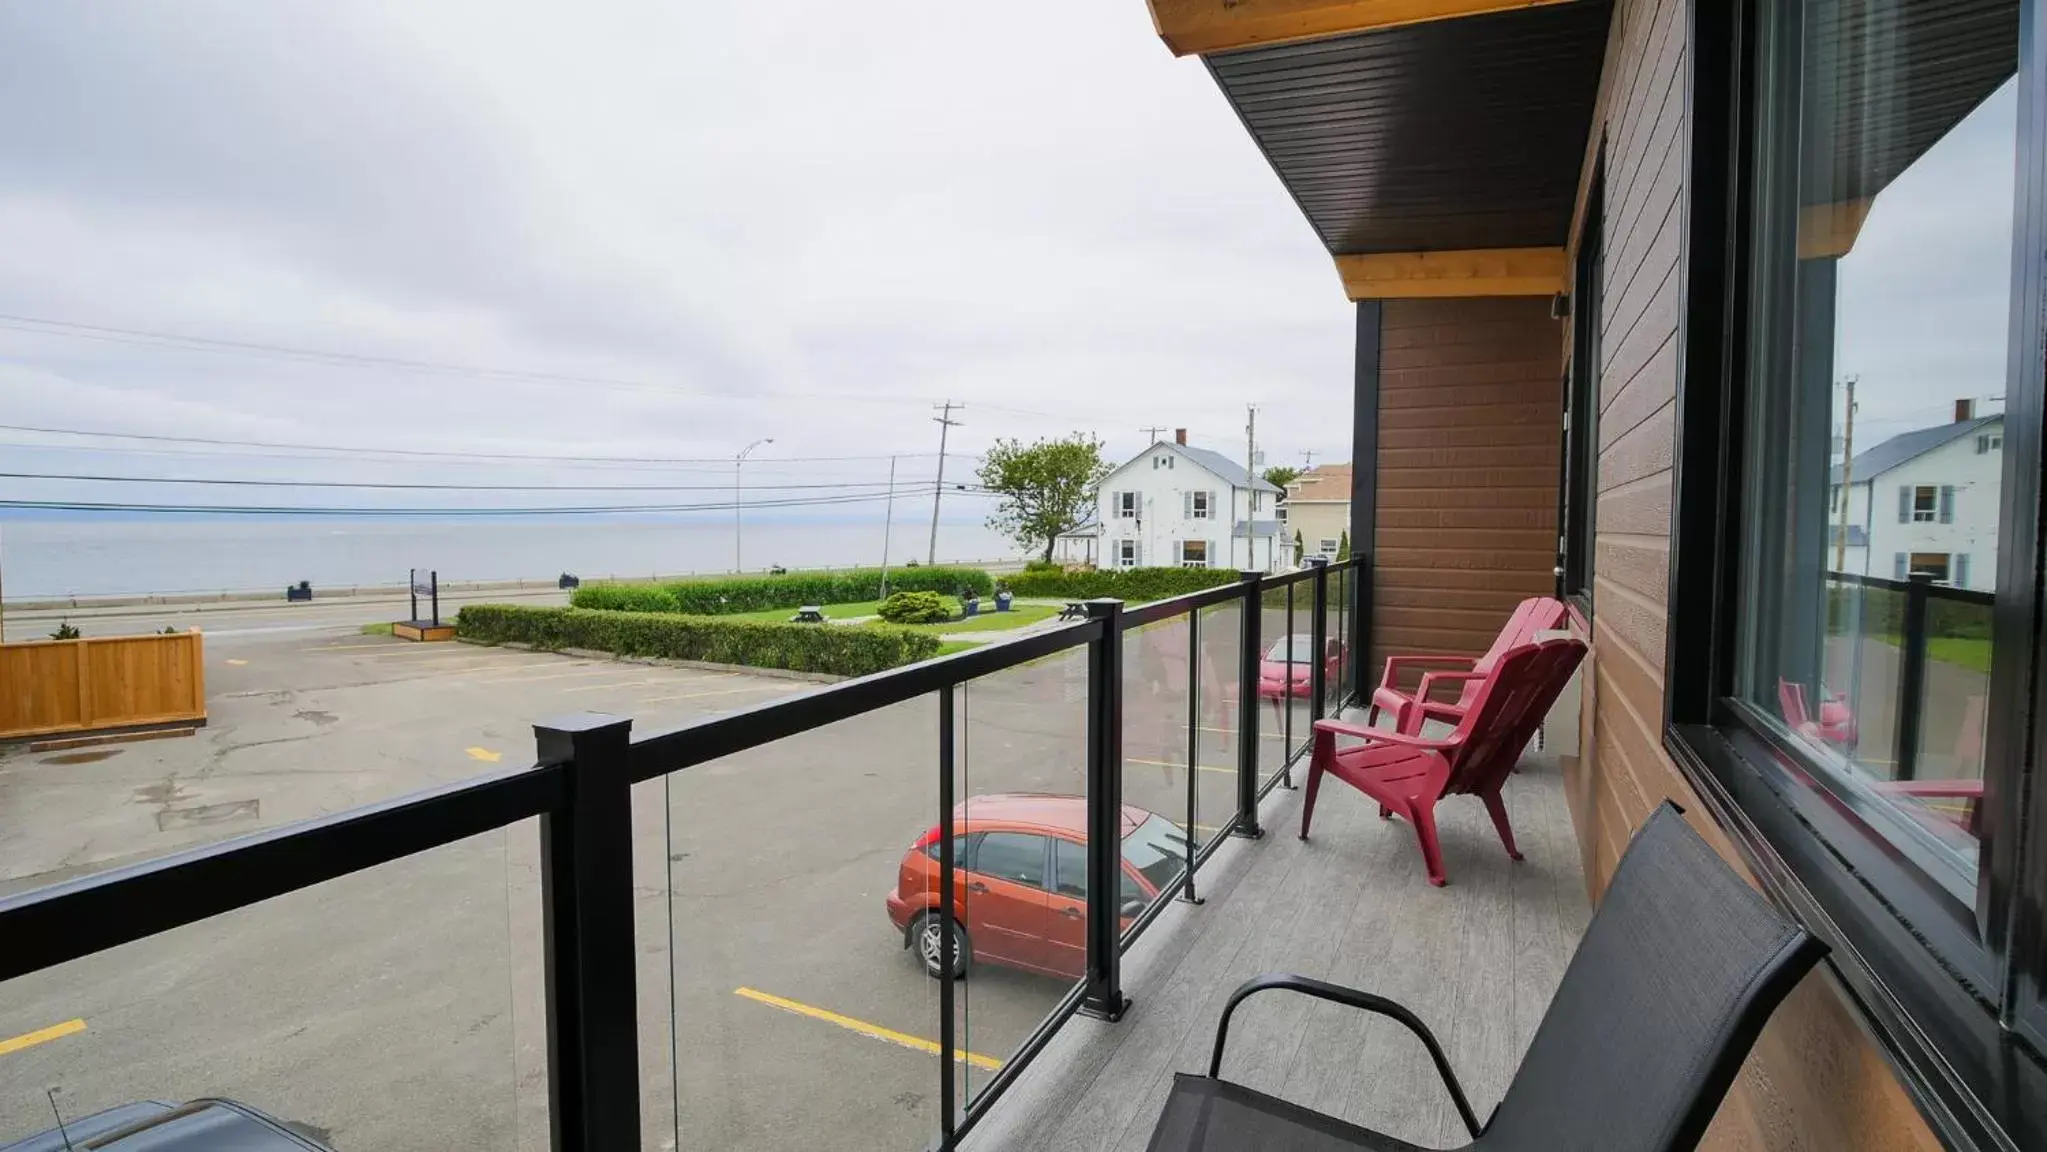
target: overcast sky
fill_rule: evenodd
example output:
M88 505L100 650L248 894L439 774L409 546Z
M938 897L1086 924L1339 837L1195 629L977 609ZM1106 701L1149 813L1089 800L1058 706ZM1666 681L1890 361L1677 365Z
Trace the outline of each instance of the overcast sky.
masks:
M761 436L760 476L776 475L775 458L935 451L934 401L966 401L953 446L976 451L997 437L1096 431L1127 456L1147 425L1191 426L1195 442L1242 455L1245 403L1256 402L1271 463L1348 453L1353 316L1328 259L1199 63L1169 56L1139 0L1026 8L941 2L534 5L496 3L16 3L0 12L0 343L0 423L219 438L489 452L724 458ZM57 439L0 432L12 469L320 477L587 478L587 471L191 455L169 444L142 454L23 449ZM311 363L287 356L225 355L108 331L62 334L21 319L613 381L608 385ZM0 481L0 494L107 498L110 489ZM879 480L885 463L787 469L787 473Z

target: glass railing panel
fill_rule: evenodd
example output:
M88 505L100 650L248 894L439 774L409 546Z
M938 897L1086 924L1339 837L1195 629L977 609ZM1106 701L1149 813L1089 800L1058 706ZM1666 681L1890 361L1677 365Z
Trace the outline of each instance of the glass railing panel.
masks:
M956 838L965 855L957 862L955 930L961 956L954 996L961 1109L969 1108L1084 974L1086 965L1087 849L1088 650L1083 646L972 680L958 688L957 749L955 760Z
M324 1146L438 1152L452 1148L547 1148L546 998L542 978L537 821L529 820L165 932L0 984L0 1145L40 1137L37 1147L95 1147L115 1129L194 1103L190 1114L161 1121L160 1136L192 1129L192 1145L250 1147L272 1125Z
M1240 671L1242 650L1242 603L1233 601L1200 610L1195 658L1196 689L1196 832L1204 845L1222 833L1237 811L1236 778L1240 744L1239 727Z
M799 1147L918 1148L934 1143L939 1129L939 984L923 959L921 926L936 904L939 785L938 698L934 695L910 700L667 775L665 817L672 931L660 978L671 987L676 1147L748 1150Z

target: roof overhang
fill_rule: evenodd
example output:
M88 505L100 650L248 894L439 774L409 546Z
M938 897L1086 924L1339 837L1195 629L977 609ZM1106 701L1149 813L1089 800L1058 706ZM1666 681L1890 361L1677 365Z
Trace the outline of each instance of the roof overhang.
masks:
M1577 186L1589 138L1613 6L1604 0L1150 0L1159 31L1176 52L1200 52L1225 96L1335 261L1352 299L1549 294L1559 291Z

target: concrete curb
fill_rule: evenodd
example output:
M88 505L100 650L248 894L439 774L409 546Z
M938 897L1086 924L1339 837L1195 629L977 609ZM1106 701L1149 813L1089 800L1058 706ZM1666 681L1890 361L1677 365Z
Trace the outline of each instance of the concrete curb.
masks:
M547 649L523 642L487 643L457 636L457 642L480 647L497 647L525 651L547 652L580 658L661 667L752 675L824 684L836 683L852 678L841 675L710 662L623 655L597 650L574 648Z

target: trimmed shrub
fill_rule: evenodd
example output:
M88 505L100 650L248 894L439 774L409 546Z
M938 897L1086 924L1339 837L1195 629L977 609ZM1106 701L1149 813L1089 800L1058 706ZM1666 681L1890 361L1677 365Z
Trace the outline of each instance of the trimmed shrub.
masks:
M585 648L625 655L701 661L852 676L863 675L930 658L940 651L937 635L888 626L825 626L728 621L670 613L652 613L484 604L464 606L455 619L458 637L488 643L521 642L543 649Z
M571 606L584 609L647 612L678 612L680 608L675 598L664 586L648 584L596 584L579 587L571 596Z
M1145 602L1177 596L1234 582L1239 578L1235 572L1223 569L1202 569L1167 567L1065 572L1026 571L1006 578L1006 583L1015 595L1029 597L1055 597L1075 599L1113 597L1132 602Z
M945 622L952 616L951 608L946 599L937 593L925 591L894 592L878 607L878 614L883 621L899 624L924 624Z

